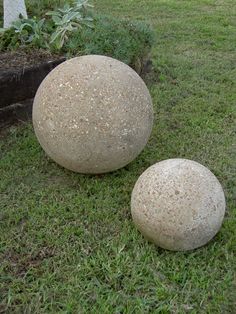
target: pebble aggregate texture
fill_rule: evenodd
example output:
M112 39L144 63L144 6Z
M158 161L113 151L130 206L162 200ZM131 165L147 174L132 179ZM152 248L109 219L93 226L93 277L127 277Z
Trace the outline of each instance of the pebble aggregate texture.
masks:
M152 129L153 121L153 110L151 97L145 84L136 72L124 63L109 57L94 55L88 55L71 59L59 65L42 82L36 94L33 106L33 124L36 135L45 152L55 161L66 168L76 172L92 174L109 172L121 168L136 158L146 145Z
M147 169L139 178L132 192L131 205L131 212L135 224L140 231L148 240L165 249L177 251L182 251L194 249L204 245L214 237L221 227L225 212L225 199L223 190L218 180L210 170L194 161L183 159L169 159L155 164Z

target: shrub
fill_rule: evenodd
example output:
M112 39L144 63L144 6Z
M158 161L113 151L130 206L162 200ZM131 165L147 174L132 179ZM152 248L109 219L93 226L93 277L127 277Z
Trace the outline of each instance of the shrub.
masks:
M71 34L70 38L64 48L64 52L68 53L71 56L85 54L98 54L110 56L131 65L134 65L138 58L141 59L148 54L152 45L154 40L153 33L149 25L139 22L135 22L127 20L119 20L102 15L98 16L95 16L93 21L94 29L86 28L79 30Z

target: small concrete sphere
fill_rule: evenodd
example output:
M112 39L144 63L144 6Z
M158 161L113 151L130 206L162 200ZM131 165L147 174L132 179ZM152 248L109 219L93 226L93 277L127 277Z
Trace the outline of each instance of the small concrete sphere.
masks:
M36 135L45 152L55 161L62 166L76 172L92 174L109 172L121 168L135 159L145 146L151 133L153 122L153 110L151 97L145 84L136 72L124 63L109 57L94 55L88 55L71 59L57 66L42 82L36 94L33 106L33 124Z
M132 193L131 202L131 211L133 220L138 229L148 240L165 249L176 251L180 251L191 250L203 246L214 237L221 227L225 212L225 199L223 190L218 180L210 170L198 163L194 161L183 159L168 159L170 160L161 161L150 167L141 175L136 183Z

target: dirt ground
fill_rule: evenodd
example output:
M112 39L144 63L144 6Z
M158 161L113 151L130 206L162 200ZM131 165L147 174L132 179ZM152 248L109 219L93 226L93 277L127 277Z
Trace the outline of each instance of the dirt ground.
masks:
M9 71L17 71L27 67L34 66L41 63L49 61L54 60L60 56L56 55L52 55L51 53L44 50L34 50L29 51L20 50L22 51L17 50L19 51L1 52L0 55L0 74Z

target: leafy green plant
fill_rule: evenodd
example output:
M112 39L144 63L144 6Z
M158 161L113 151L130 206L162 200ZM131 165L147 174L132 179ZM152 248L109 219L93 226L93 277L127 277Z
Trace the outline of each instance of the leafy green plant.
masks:
M83 9L83 10L87 10L94 7L93 5L89 3L89 0L75 0L74 3L75 7L80 10Z
M0 45L1 49L8 48L12 48L12 44L19 43L15 46L33 44L34 46L42 48L50 48L60 50L68 39L71 32L82 28L82 26L92 27L93 18L88 16L88 9L94 7L86 0L76 0L73 5L65 4L63 8L59 8L53 11L46 12L46 15L52 17L49 19L45 19L37 20L36 18L28 19L21 18L12 24L11 30L0 29L1 42Z
M150 48L153 44L155 39L153 35L153 31L149 25L141 22L135 22L123 19L121 20L107 16L101 15L95 15L93 23L94 29L84 28L82 32L78 30L72 33L68 41L63 48L65 52L71 56L81 54L97 54L110 56L128 64L140 72L138 68L138 64L143 64L149 57Z
M84 10L89 6L88 1L80 1L82 0L76 2L75 6L70 7L68 3L62 8L60 8L54 11L50 11L45 14L51 16L54 23L56 27L55 31L52 33L50 43L55 43L57 49L61 49L66 41L68 40L68 34L73 31L79 28L82 28L82 25L85 25L89 27L92 27L90 23L94 20L90 17L86 17L83 11L83 15L81 11Z
M5 50L7 48L13 49L21 45L28 45L30 44L36 47L41 48L48 48L47 41L48 34L45 30L45 19L37 20L35 16L34 18L30 19L26 19L22 18L19 19L13 23L11 29L0 29L0 46L1 50Z
M94 7L93 5L89 3L89 0L75 0L74 3L75 8L81 12L84 18L87 14L88 10L89 10Z
M13 23L12 27L14 31L18 36L22 44L30 43L35 42L35 43L39 42L40 47L42 43L45 42L46 33L43 30L45 19L38 20L35 18L32 19L20 19Z

